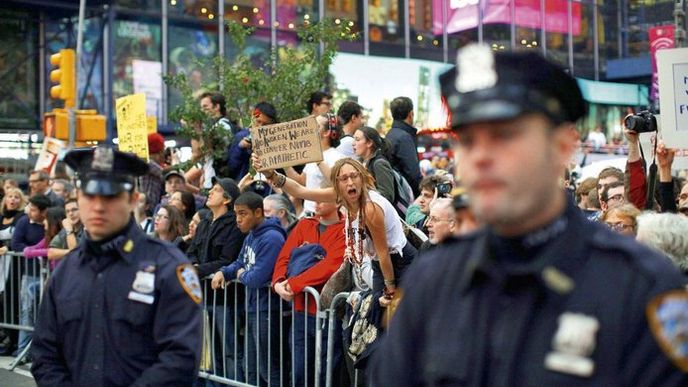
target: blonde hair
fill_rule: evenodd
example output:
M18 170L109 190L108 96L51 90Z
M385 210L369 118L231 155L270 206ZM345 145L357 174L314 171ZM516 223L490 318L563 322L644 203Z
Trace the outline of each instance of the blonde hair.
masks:
M2 200L2 203L0 207L0 211L4 214L6 210L6 198L11 194L16 194L20 197L20 201L18 209L20 212L24 209L28 202L26 195L18 188L14 187L9 187L6 191L4 196Z

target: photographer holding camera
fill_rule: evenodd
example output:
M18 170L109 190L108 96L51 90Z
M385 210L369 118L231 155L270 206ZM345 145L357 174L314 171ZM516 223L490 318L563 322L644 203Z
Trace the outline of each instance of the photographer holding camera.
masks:
M438 171L435 175L427 176L422 179L419 186L420 190L420 194L415 200L413 204L407 209L405 220L408 224L416 227L421 230L427 235L428 233L426 222L430 212L430 204L434 199L441 198L450 198L453 187L453 179L452 175Z

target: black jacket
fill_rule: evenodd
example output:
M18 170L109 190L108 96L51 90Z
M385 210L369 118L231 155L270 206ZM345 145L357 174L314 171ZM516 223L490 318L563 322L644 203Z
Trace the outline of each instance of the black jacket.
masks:
M403 121L395 120L389 132L387 133L386 138L390 143L393 160L389 160L391 164L398 168L398 170L407 181L411 187L416 198L420 193L419 187L422 176L420 170L417 149L416 129Z
M196 236L193 241L187 252L191 261L197 266L199 277L203 278L216 272L222 267L228 265L237 259L245 236L238 228L236 224L236 217L234 211L230 210L216 220L208 219L203 220L197 227Z

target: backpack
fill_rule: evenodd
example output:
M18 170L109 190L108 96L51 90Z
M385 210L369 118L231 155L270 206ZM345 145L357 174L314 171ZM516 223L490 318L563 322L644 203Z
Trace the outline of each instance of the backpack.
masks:
M396 170L392 168L392 172L394 181L394 199L392 204L400 217L404 219L408 208L414 201L414 196L413 191L405 178ZM374 169L373 164L380 158L376 157L371 160L369 171L374 177Z

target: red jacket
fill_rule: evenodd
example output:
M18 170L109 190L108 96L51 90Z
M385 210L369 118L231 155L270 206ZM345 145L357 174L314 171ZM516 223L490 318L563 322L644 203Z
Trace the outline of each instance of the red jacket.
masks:
M288 279L289 284L294 294L294 306L297 311L304 311L305 295L302 291L305 287L310 286L320 291L329 278L336 272L342 263L345 247L344 220L330 225L319 235L318 228L320 224L318 220L313 218L305 218L300 221L290 233L278 256L273 273L272 286L286 279L287 266L293 249L305 243L320 243L327 253L324 259L299 275ZM312 315L316 314L316 303L309 295L308 306L308 313Z
M628 180L628 201L642 211L645 207L647 194L647 183L645 173L643 166L642 160L638 160L634 162L627 162L625 174Z

